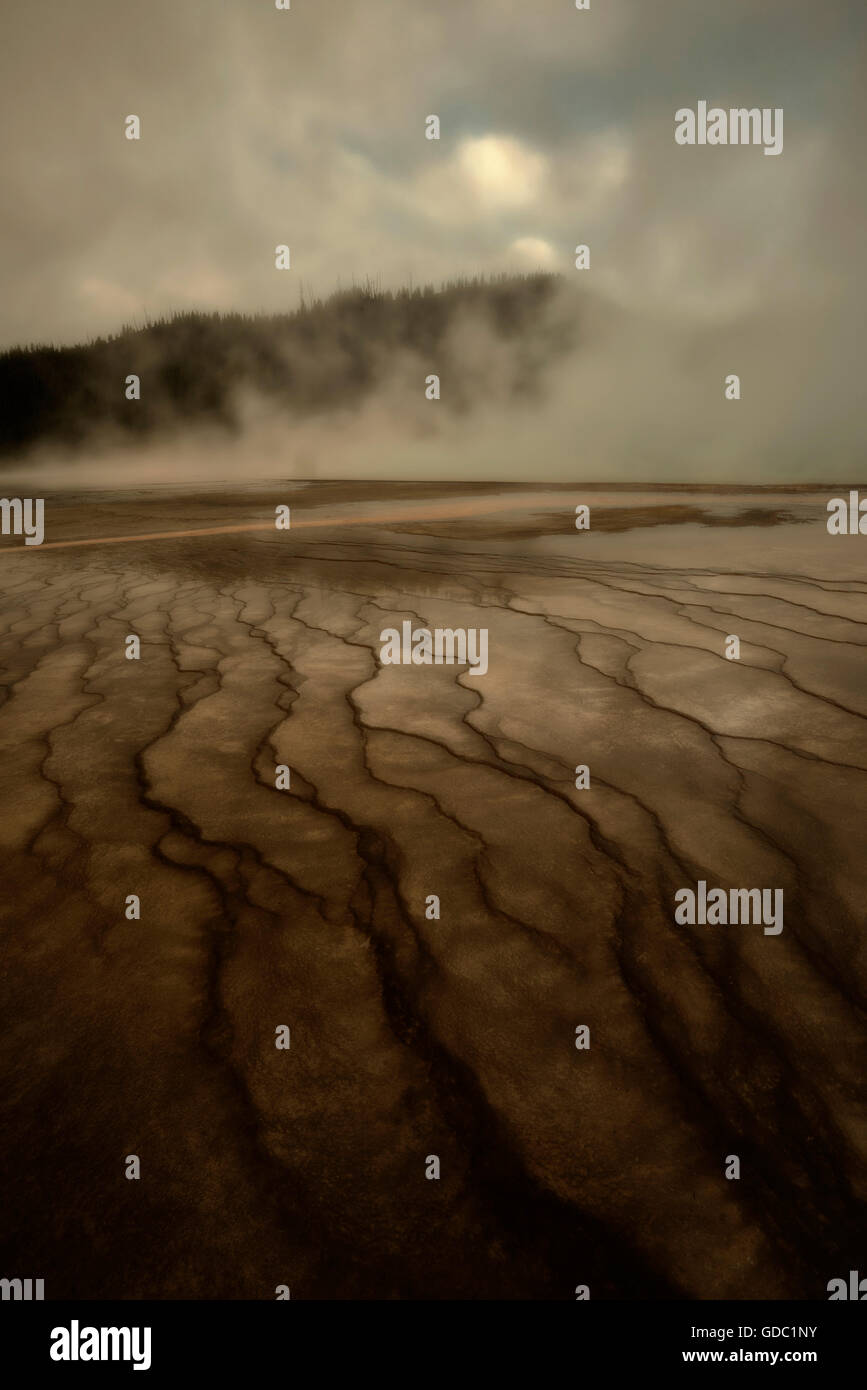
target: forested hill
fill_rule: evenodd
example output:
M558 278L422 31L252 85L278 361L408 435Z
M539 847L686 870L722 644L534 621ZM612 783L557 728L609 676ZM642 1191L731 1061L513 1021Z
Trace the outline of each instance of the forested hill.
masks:
M0 354L0 456L21 455L39 443L79 448L95 438L133 441L202 423L235 432L243 427L243 403L251 394L291 417L357 407L368 394L398 379L398 392L410 389L424 399L426 374L437 374L449 386L442 403L448 410L469 410L485 387L485 371L474 372L474 353L484 356L486 345L508 344L503 369L514 374L514 391L532 391L549 358L572 345L576 322L554 311L558 277L541 274L453 282L441 287L381 291L370 287L348 290L279 315L185 313L122 330L118 335L71 347L29 346ZM140 378L140 399L127 398L127 377Z

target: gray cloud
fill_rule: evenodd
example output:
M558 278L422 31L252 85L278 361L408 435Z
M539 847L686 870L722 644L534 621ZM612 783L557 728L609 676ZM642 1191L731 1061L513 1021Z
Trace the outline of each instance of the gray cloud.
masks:
M856 422L858 323L865 307L860 260L865 208L862 141L865 122L863 18L855 0L736 0L698 12L693 0L594 2L590 13L576 12L566 0L296 0L285 14L265 0L219 5L202 0L151 0L144 6L81 0L74 6L20 6L4 18L0 62L0 121L5 134L0 169L7 218L2 263L3 343L81 340L141 316L190 307L273 311L296 306L300 284L318 294L369 276L388 286L515 268L553 268L576 280L571 248L589 242L593 266L583 279L630 324L631 339L599 315L597 352L582 356L581 378L593 388L583 419L596 448L615 456L632 445L680 473L699 455L709 470L743 468L751 447L781 461L794 449L790 472L824 429L832 473L856 466L864 431ZM673 141L674 110L704 98L720 104L784 107L785 152L772 160L753 148L680 148ZM575 427L566 384L552 379L551 439ZM720 371L744 379L744 400L724 415ZM123 118L133 111L143 120L140 143L123 139ZM440 143L424 140L424 117L435 111L443 123ZM274 270L274 246L292 246L293 271Z

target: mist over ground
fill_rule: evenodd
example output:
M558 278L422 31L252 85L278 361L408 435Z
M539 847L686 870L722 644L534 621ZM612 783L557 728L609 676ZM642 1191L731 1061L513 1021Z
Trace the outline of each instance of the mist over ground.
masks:
M857 480L865 474L862 372L865 82L865 10L849 0L734 0L722 7L623 0L579 13L567 0L376 0L317 0L280 12L267 0L235 0L229 7L161 0L139 7L83 0L73 8L16 7L0 18L0 179L7 211L0 304L0 461L32 478L67 480L73 459L76 483L295 477L738 482ZM757 147L677 145L675 114L698 103L781 112L782 152L770 159ZM140 371L142 400L125 402L123 380ZM441 375L441 401L424 400L424 378ZM22 360L16 349L35 343L64 348ZM291 270L275 269L275 247L291 246ZM741 377L741 400L724 399L727 375ZM590 268L575 269L575 245L590 246ZM124 138L129 113L140 119L140 140ZM425 138L432 113L441 138Z
M820 309L745 313L723 325L654 310L629 310L562 277L538 273L393 292L367 287L345 291L280 316L184 314L77 347L13 350L0 357L0 456L9 479L80 486L289 478L453 479L519 481L808 482L864 476L865 421L848 407L857 390L858 306L830 324ZM733 371L741 378L741 400L725 399L725 378ZM131 373L141 378L141 400L126 400L125 381ZM428 377L439 376L440 399L428 399Z

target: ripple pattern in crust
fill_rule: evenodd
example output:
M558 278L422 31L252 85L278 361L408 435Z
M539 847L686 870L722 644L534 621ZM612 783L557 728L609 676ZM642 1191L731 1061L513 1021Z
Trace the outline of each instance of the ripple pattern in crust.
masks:
M848 540L835 547L817 525L747 529L665 525L630 533L534 538L531 511L521 538L443 520L358 524L137 540L173 527L156 505L119 495L104 533L128 532L131 543L1 553L0 836L3 854L0 1098L3 1134L2 1263L45 1278L49 1298L272 1298L279 1283L311 1299L570 1299L586 1283L593 1298L824 1298L827 1281L861 1262L865 1187L865 944L867 781L867 586ZM379 633L408 619L417 626L489 629L489 672L380 665ZM785 928L675 926L674 891L697 883L784 889ZM194 532L239 514L232 498L173 513ZM98 507L64 512L67 536L98 532ZM124 1157L141 1156L142 1180L124 1180ZM141 660L123 659L126 634L141 636ZM291 791L274 788L275 765L291 767ZM741 661L723 657L728 633L740 634ZM141 896L141 921L124 918L129 893ZM291 1026L291 1049L274 1048L278 1024ZM727 1155L740 1156L741 1180L725 1180ZM575 789L576 765L590 765L591 788ZM577 1025L590 1026L590 1050L574 1048ZM440 896L440 920L425 917L427 895ZM440 1181L424 1178L430 1154L440 1157Z

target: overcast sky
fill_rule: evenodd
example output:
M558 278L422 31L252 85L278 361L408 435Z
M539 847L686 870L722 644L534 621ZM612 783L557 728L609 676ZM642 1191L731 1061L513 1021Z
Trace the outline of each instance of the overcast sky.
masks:
M770 303L802 299L830 307L859 281L864 229L865 50L861 0L596 0L582 13L568 0L296 0L285 13L268 0L96 0L3 6L0 82L4 240L0 264L3 344L44 339L70 341L115 328L129 316L181 307L272 308L296 304L300 285L323 292L370 275L389 285L520 266L572 269L574 244L590 243L593 286L632 305L659 302L689 314L726 317ZM684 148L674 144L674 111L704 98L712 104L784 108L784 154L772 159L756 148ZM291 245L292 271L274 270L274 246ZM124 117L141 117L141 141L124 139ZM441 141L424 139L425 116L441 118Z
M3 5L0 40L0 184L4 203L0 342L76 342L142 316L183 308L277 310L297 305L300 291L324 293L370 276L390 286L521 267L557 269L628 310L715 332L726 342L755 343L759 323L766 363L799 347L791 368L803 393L814 367L839 416L862 385L864 278L865 7L861 0L596 0L586 13L567 0L296 0L279 12L271 0L19 0ZM712 105L784 108L784 151L777 158L755 147L681 147L674 142L675 110L704 100ZM591 245L591 271L574 270L574 246ZM273 268L277 243L291 246L292 270ZM141 141L124 138L124 118L141 117ZM440 116L441 141L425 140L425 117Z

